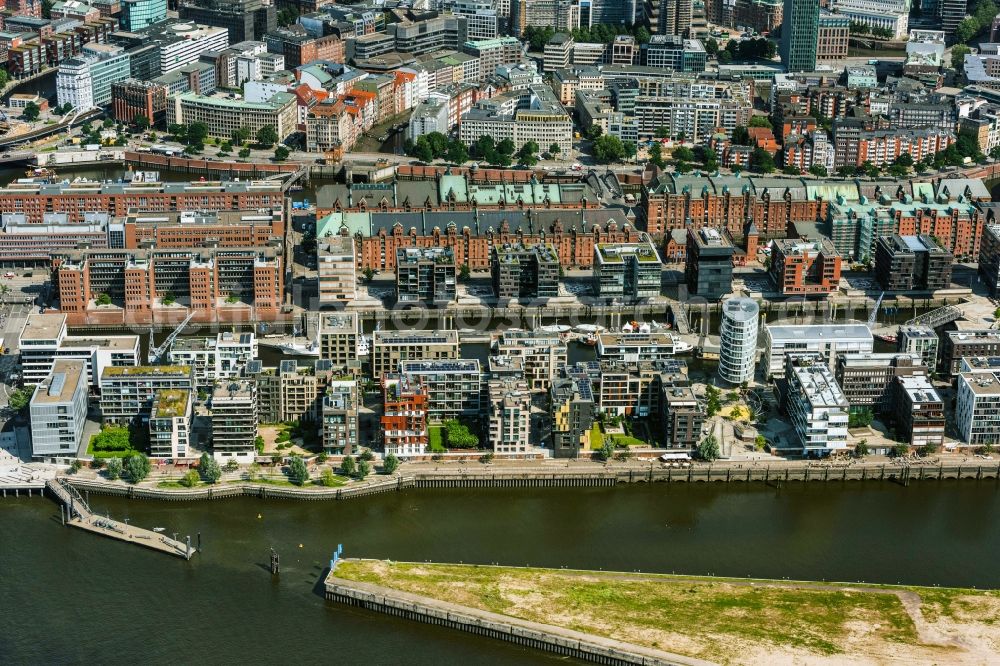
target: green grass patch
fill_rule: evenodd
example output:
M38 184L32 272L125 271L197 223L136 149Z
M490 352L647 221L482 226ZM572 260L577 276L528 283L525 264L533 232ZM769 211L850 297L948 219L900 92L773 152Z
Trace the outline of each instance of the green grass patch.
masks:
M212 485L202 481L200 481L193 486L187 486L179 481L173 480L168 480L164 481L160 481L157 485L158 488L173 489L180 489L185 490Z
M429 443L429 447L432 452L445 452L446 450L443 440L444 426L428 426Z
M592 426L589 437L590 441L590 448L593 450L600 450L603 445L603 433L599 423L595 422Z
M622 434L610 434L611 438L616 447L647 447L651 445L649 443L630 435Z
M912 620L894 590L912 590L922 596L925 617L931 620L943 615L992 624L1000 621L995 610L1000 593L887 586L863 586L788 583L648 574L618 574L548 569L344 560L337 567L337 577L375 584L536 622L553 623L571 629L723 663L738 663L746 659L750 647L778 654L783 650L822 656L846 655L863 661L872 654L888 654L911 648L925 660L934 660L934 647L922 645ZM855 634L859 626L874 627L860 648ZM686 641L671 641L671 636L683 635Z

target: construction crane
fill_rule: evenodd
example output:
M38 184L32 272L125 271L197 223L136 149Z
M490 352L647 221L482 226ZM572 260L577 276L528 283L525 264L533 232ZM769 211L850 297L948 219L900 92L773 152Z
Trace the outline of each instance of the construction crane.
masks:
M158 347L150 349L148 355L149 365L156 365L166 353L172 344L190 321L191 321L195 314L194 310L191 310L186 317L167 337ZM152 346L152 334L150 337L150 343Z

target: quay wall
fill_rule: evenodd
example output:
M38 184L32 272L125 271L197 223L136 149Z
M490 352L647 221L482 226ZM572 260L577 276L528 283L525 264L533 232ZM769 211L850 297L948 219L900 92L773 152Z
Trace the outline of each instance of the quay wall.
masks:
M688 468L645 468L580 470L576 469L550 470L519 469L419 470L403 475L376 479L371 482L334 488L306 489L250 482L189 489L160 489L94 479L65 477L78 490L137 499L180 501L224 499L235 497L253 497L262 499L343 500L408 489L558 487L608 487L620 484L669 482L680 483L761 483L776 487L793 482L891 481L906 486L915 481L966 480L993 480L1000 483L1000 464L930 465L863 464L834 466L816 466L795 463L754 466L692 466Z
M527 621L441 601L380 586L335 578L335 572L330 574L325 583L325 596L329 600L419 622L441 626L594 663L616 666L642 665L647 666L685 665L690 666L704 662L566 629Z

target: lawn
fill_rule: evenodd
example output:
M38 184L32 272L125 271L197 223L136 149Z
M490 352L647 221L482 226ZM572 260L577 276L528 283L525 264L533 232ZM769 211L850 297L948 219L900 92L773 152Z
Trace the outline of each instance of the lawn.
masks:
M619 433L611 433L609 436L616 447L647 447L651 446L649 443L630 435ZM595 422L592 427L590 433L590 446L592 450L599 450L603 446L604 434L599 424Z
M590 433L590 446L592 450L600 450L603 444L603 434L600 426L596 421L592 426Z
M635 644L723 663L817 662L831 657L844 662L955 662L991 654L1000 628L997 624L1000 597L996 592L805 583L688 577L650 574L620 574L544 569L346 560L337 565L337 577L376 584L501 614L623 640ZM935 627L918 629L900 594L913 596L913 591L922 596L915 598L929 621L942 621L942 627L955 628L958 621L969 624L955 642L934 636L945 635Z
M432 452L445 452L446 450L443 442L444 436L444 426L428 426L429 443L429 447Z
M141 452L133 449L105 451L94 451L94 440L98 435L93 435L89 443L86 453L96 459L125 458Z

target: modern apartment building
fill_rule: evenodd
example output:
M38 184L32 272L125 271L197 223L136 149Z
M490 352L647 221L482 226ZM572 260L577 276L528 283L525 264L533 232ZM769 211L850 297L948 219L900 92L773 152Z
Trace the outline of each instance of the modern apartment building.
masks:
M1000 225L992 223L983 226L981 242L978 257L978 271L993 297L1000 295Z
M732 259L735 249L731 241L723 231L708 227L703 227L699 229L689 228L687 232L687 239L685 259L685 278L689 294L711 301L718 300L732 291Z
M876 245L874 275L880 286L886 291L932 291L949 288L951 284L952 268L954 258L952 254L943 248L930 236L922 234L915 236L903 236L897 234L890 236L883 236L879 238Z
M971 446L1000 445L1000 372L993 368L958 373L957 379L957 392L954 418L963 442Z
M982 330L964 330L948 331L943 334L939 365L939 369L942 374L955 375L960 371L961 358L966 357L986 357L1000 355L1000 331L992 329Z
M376 330L373 334L371 355L372 359L373 375L378 382L388 373L399 373L400 362L418 360L434 361L439 360L459 360L459 345L458 332L454 330L434 331L386 331Z
M602 361L585 363L595 389L597 406L601 412L612 415L646 417L662 412L663 387L688 386L688 367L683 360L664 361L631 363Z
M523 370L524 377L532 390L548 390L555 378L559 376L559 369L567 363L567 343L556 334L539 331L514 331L506 330L501 333L495 343L493 353L520 363Z
M931 373L935 372L938 366L938 352L941 340L933 328L913 325L904 325L897 330L897 352L919 356L922 364Z
M256 455L256 441L259 416L258 408L257 387L255 380L246 376L219 381L215 384L211 396L210 410L212 429L212 454L215 459L224 462L234 459L238 462L253 462Z
M722 317L720 325L720 348L718 372L720 379L733 385L738 385L752 380L755 374L759 320L759 306L753 299L742 297L732 297L722 303Z
M560 266L558 256L551 245L542 243L531 245L516 242L493 246L491 252L491 270L494 292L497 298L502 300L515 299L541 299L554 298L559 295L559 280Z
M102 373L100 383L100 405L103 422L126 424L148 421L160 392L175 390L191 392L195 390L196 383L193 368L186 366L161 365L157 366L105 367Z
M253 332L238 333L220 332L215 338L179 337L172 344L168 352L169 364L188 366L194 369L197 386L202 388L211 386L218 381L231 379L240 375L248 363L258 356L258 342Z
M82 361L84 365L84 379L90 387L98 387L101 375L106 367L138 366L140 354L139 335L105 336L72 336L67 333L67 317L63 314L29 314L18 339L22 377L26 385L38 384L51 374L57 359Z
M945 413L943 401L927 376L923 375L905 377L896 377L895 386L897 397L897 408L894 412L898 437L914 446L920 447L930 445L939 448L943 445L945 432Z
M77 360L61 359L54 363L50 374L36 385L29 406L31 433L32 456L36 458L57 457L76 458L85 426L87 413L89 385L83 362Z
M322 402L322 434L324 451L329 454L351 455L359 443L359 393L356 379L348 380L333 380L328 383Z
M631 363L663 361L672 360L676 350L676 342L673 336L667 332L628 331L614 333L606 332L598 335L596 349L599 360L613 362Z
M174 459L187 457L189 453L192 414L193 410L193 393L187 389L164 389L157 392L150 412L148 425L150 457Z
M284 92L276 93L266 101L260 102L232 99L227 96L207 96L189 92L176 95L168 99L166 118L167 124L191 124L198 121L206 124L210 136L226 138L231 137L234 131L244 127L249 128L252 138L266 125L276 130L280 142L296 131L298 108L295 95Z
M524 380L495 379L488 381L488 428L490 444L496 454L526 454L532 447L531 436L531 394L527 384Z
M346 379L354 379L334 372L333 365L329 361L319 360L312 366L299 366L295 360L281 360L277 368L264 368L258 360L248 364L246 375L255 379L257 384L258 418L261 423L274 423L291 421L310 422L318 422L322 417L322 400L329 382L339 377Z
M399 457L405 457L424 454L428 446L428 432L427 427L429 399L426 390L418 384L412 384L407 378L397 374L390 374L382 376L383 399L383 415L380 422L385 455L393 454Z
M764 351L761 361L766 361L765 378L784 377L786 354L818 354L824 359L831 370L835 365L837 354L872 353L874 340L871 331L866 325L854 323L837 324L797 325L779 324L764 324Z
M661 386L661 417L663 425L664 444L666 448L693 450L701 440L705 414L703 407L692 389L686 386L673 386L665 384Z
M795 429L803 455L823 457L837 451L846 450L850 406L824 359L817 355L790 355L786 357L787 396L785 402L789 418Z
M442 306L454 301L456 297L457 273L454 252L449 248L423 248L410 247L396 249L396 272L397 302L401 304L420 304Z
M589 375L584 371L564 367L557 378L552 381L549 391L549 414L552 425L552 444L553 456L557 458L578 458L582 449L586 455L590 448L590 433L595 413L595 403L592 383Z
M417 360L400 362L399 371L411 384L419 384L426 390L428 398L427 417L430 422L440 423L452 419L478 418L482 412L483 382L479 361L475 359L456 359L454 360Z
M842 258L833 243L827 237L816 241L804 241L793 239L776 239L771 242L771 263L769 274L780 294L808 296L831 294L839 288Z
M558 69L566 69L572 62L572 57L574 42L573 37L566 33L557 32L549 39L544 48L544 58L543 63L545 72L552 72Z
M317 242L317 269L320 307L338 304L344 305L354 300L357 295L357 283L354 239L349 236L335 235L322 238Z
M658 252L648 236L644 236L638 243L597 243L594 247L593 274L594 294L597 298L624 303L633 303L660 296L662 264Z
M357 314L350 312L340 313L321 313L318 338L319 342L320 358L330 362L334 368L343 369L353 369L358 366L359 357L358 352L360 334L360 327Z
M701 41L696 39L686 39L674 34L654 34L647 44L642 45L641 52L642 66L660 68L678 72L704 72L706 67L707 54Z

